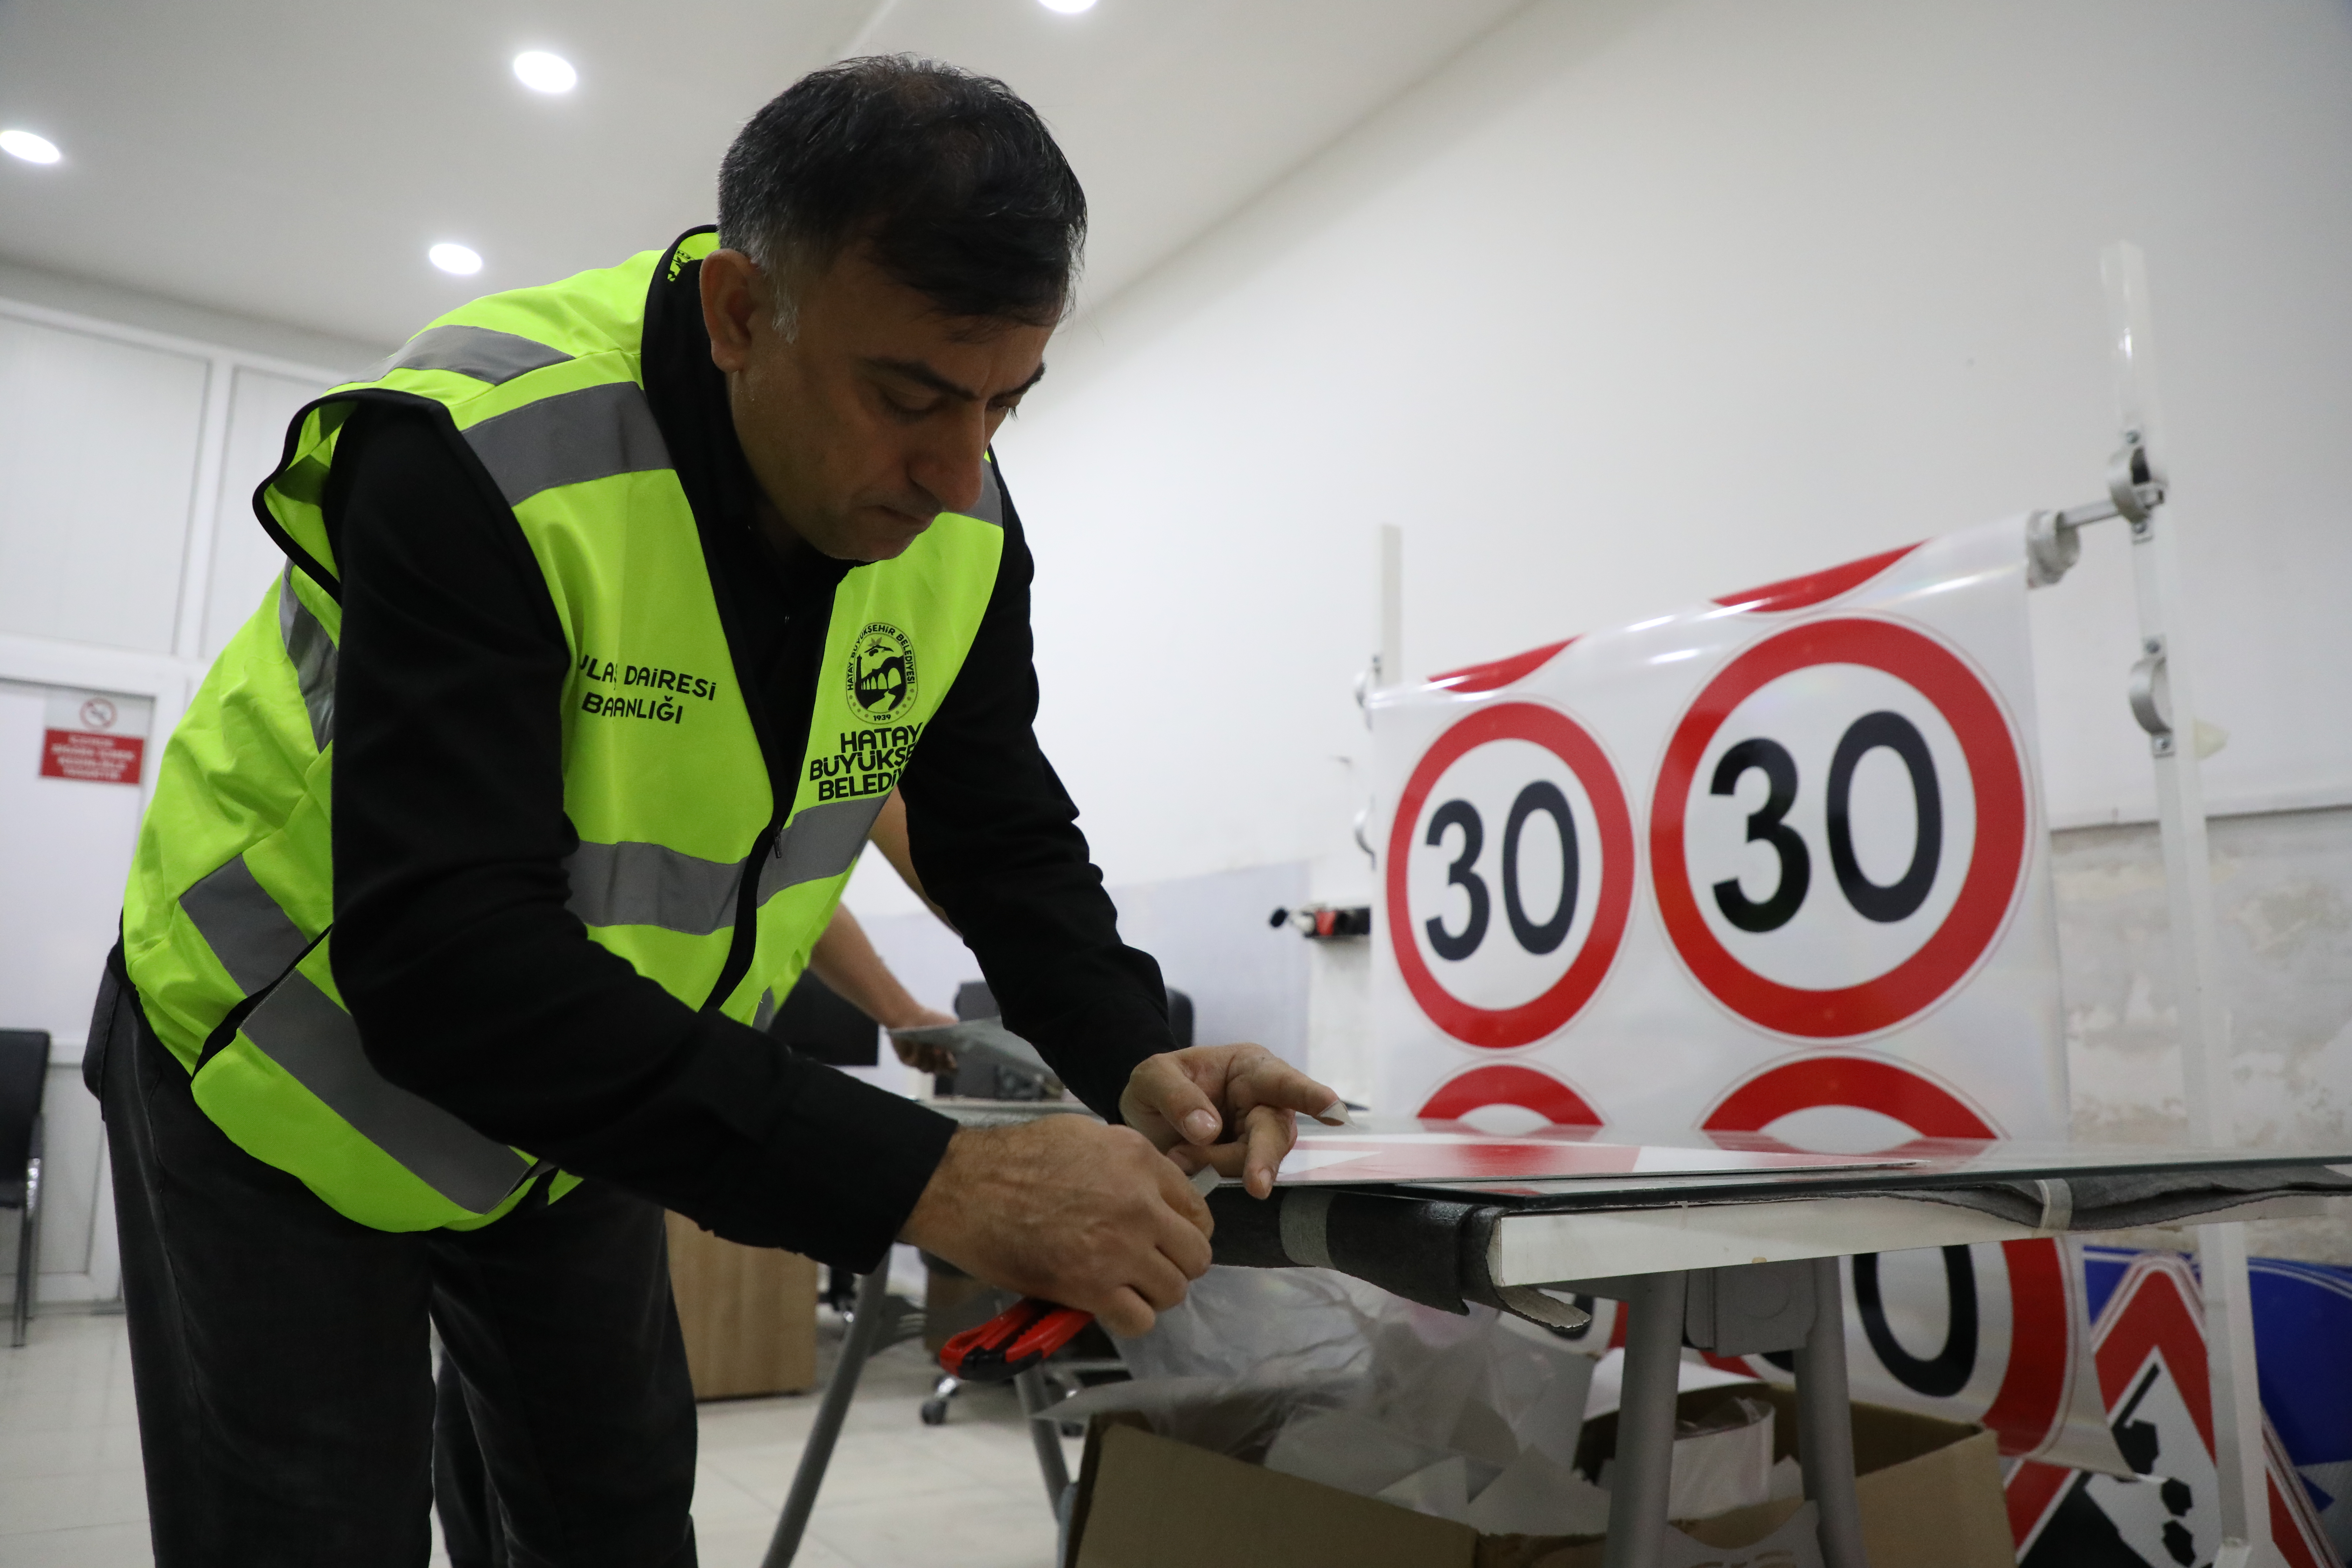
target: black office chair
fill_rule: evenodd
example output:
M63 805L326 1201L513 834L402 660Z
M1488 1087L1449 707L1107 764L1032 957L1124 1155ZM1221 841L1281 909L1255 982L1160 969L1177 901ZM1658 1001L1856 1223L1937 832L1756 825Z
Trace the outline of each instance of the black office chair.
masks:
M50 1050L50 1037L46 1031L0 1030L0 1209L21 1209L11 1346L21 1347L26 1342L37 1272L39 1192L42 1161L42 1101Z

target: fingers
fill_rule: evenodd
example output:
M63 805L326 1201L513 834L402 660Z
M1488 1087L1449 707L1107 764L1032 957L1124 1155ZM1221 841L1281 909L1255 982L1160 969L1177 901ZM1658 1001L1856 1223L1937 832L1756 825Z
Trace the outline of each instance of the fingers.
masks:
M1151 1057L1135 1069L1121 1103L1127 1120L1164 1149L1179 1140L1203 1148L1216 1142L1224 1123L1215 1099L1187 1072L1183 1051Z
M1204 1151L1182 1150L1171 1152L1168 1158L1173 1161L1181 1155L1195 1163L1194 1169L1206 1168L1215 1170L1220 1176L1239 1178L1244 1175L1248 1149L1246 1142L1222 1143Z
M1214 1257L1206 1227L1205 1206L1202 1222L1196 1223L1172 1216L1166 1217L1151 1230L1152 1258L1137 1266L1145 1273L1154 1272L1152 1263L1163 1264L1183 1279L1197 1279L1206 1272Z
M1196 1172L1211 1152L1181 1147L1168 1156L1153 1158L1152 1168L1159 1197L1171 1211L1204 1239L1213 1233L1213 1221L1202 1194L1186 1178L1192 1173L1175 1162L1179 1152L1193 1160L1191 1169Z
M1153 1309L1131 1289L1120 1288L1096 1308L1096 1317L1110 1333L1121 1338L1137 1338L1150 1331L1157 1319Z
M1164 1311L1181 1303L1186 1296L1192 1277L1163 1255L1155 1254L1135 1271L1134 1278L1124 1282L1122 1288L1131 1289L1157 1311Z
M1346 1114L1343 1101L1335 1091L1259 1047L1250 1047L1259 1053L1234 1075L1228 1089L1228 1100L1237 1111L1259 1104L1318 1117L1337 1107L1334 1114L1343 1121Z
M1270 1194L1280 1163L1297 1141L1295 1112L1261 1104L1248 1111L1244 1120L1244 1142L1246 1152L1243 1168L1245 1187L1252 1196L1262 1199Z

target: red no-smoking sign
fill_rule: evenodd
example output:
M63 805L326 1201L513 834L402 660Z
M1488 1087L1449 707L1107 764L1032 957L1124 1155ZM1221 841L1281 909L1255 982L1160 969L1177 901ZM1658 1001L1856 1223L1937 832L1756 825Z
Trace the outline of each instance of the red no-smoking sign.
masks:
M1421 757L1398 800L1386 861L1386 910L1393 953L1408 989L1426 1016L1451 1037L1474 1046L1504 1049L1530 1044L1561 1028L1592 1000L1625 936L1634 882L1635 837L1624 793L1603 751L1583 726L1555 707L1521 700L1482 709L1454 723Z
M1654 788L1649 828L1653 879L1663 925L1676 954L1698 985L1737 1016L1765 1029L1810 1039L1850 1038L1885 1030L1918 1016L1951 992L1990 952L2005 926L2027 867L2029 807L2021 741L1989 683L1952 648L1912 626L1852 616L1803 624L1759 640L1737 656L1699 691L1670 735Z

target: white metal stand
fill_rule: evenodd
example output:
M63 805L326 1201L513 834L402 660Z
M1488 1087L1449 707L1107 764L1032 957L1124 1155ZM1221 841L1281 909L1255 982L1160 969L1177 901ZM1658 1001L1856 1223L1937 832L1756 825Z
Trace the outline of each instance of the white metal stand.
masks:
M2160 433L2144 258L2136 246L2117 242L2101 254L2123 443L2110 467L2105 501L2034 517L2028 533L2034 581L2055 582L2080 553L2074 530L2085 523L2121 516L2131 529L2141 653L2132 670L2128 695L2135 717L2150 740L2169 908L2186 1107L2192 1142L2228 1146L2236 1137L2227 1018L2220 1001L2215 911L2200 763L2201 754L2218 746L2220 732L2200 725L2182 631L2182 595L2174 521L2166 509L2165 476L2154 457ZM2214 1568L2282 1563L2270 1538L2268 1497L2244 1226L2231 1223L2197 1226L2223 1538Z

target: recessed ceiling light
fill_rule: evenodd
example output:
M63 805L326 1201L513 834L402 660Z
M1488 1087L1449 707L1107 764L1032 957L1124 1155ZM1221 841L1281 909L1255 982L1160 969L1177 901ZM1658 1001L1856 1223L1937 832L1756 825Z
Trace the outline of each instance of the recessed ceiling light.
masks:
M52 164L60 161L61 155L58 148L46 138L28 131L11 129L0 132L0 150L26 162L40 164Z
M576 86L578 75L572 64L561 57L549 52L533 50L518 54L511 62L514 74L524 86L541 93L559 94L570 91Z
M1096 4L1096 0L1040 0L1040 4L1049 10L1065 15L1075 15L1089 10Z
M427 257L434 266L447 273L459 276L470 276L478 272L483 265L480 254L462 244L444 242L431 246Z

